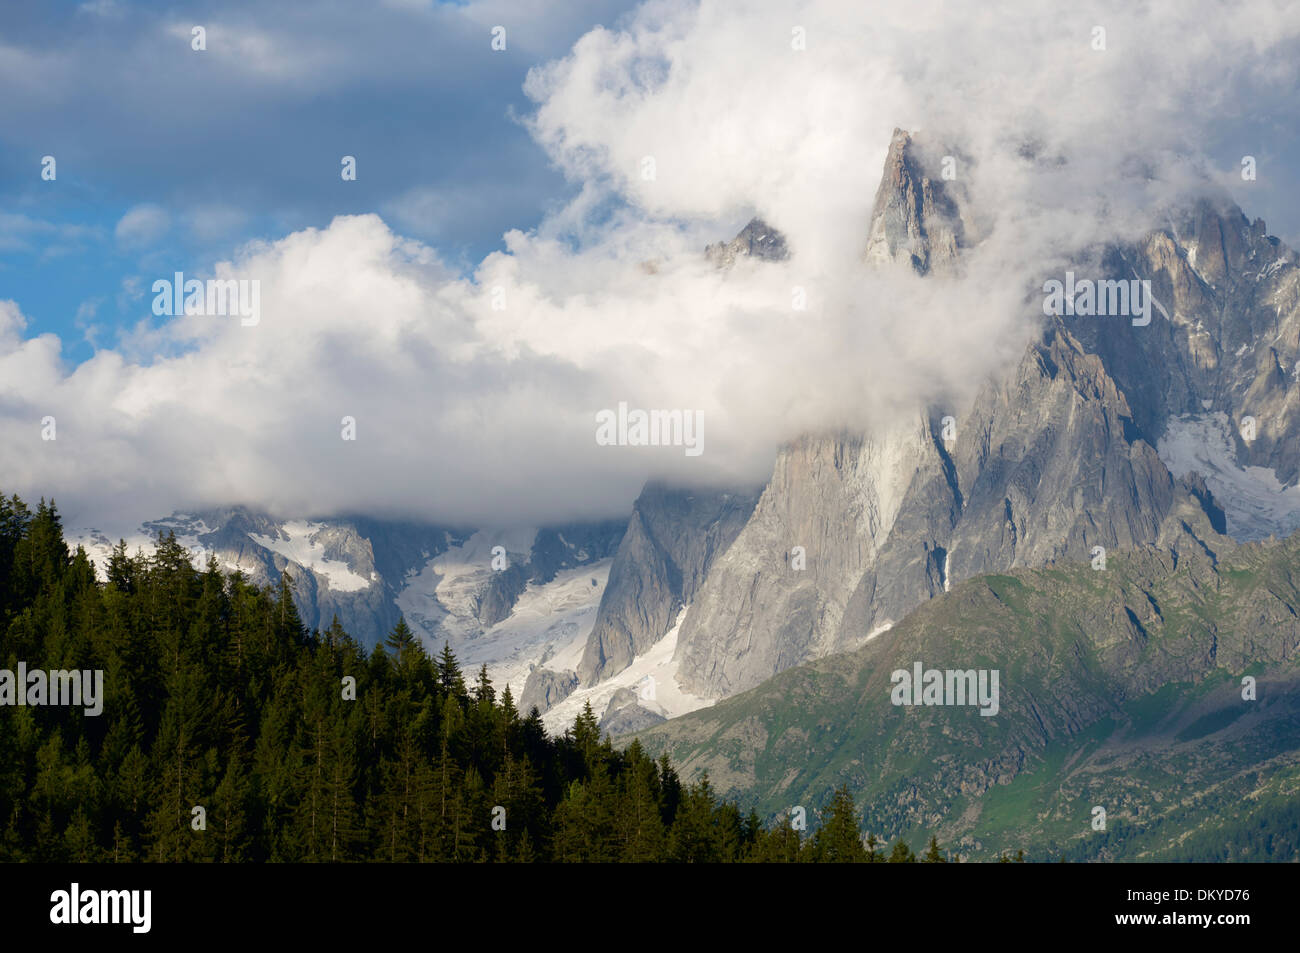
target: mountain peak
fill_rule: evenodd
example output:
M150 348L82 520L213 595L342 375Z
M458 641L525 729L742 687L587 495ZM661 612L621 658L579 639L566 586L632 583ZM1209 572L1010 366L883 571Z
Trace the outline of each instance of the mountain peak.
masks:
M941 180L930 176L911 133L897 127L893 134L874 203L864 258L870 262L907 262L918 274L947 273L955 270L958 251L966 243L959 210Z
M731 267L739 257L751 257L769 261L785 260L790 256L785 236L759 217L755 217L729 242L710 243L705 249L705 256L719 268Z

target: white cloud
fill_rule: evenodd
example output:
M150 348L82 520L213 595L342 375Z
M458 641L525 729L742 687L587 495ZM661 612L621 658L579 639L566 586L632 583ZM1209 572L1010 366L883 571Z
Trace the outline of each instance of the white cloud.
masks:
M170 229L170 217L166 211L159 206L151 204L143 204L132 207L124 214L117 224L114 233L116 241L125 248L134 249L146 247L157 242Z
M1173 164L1190 160L1212 125L1236 118L1238 102L1263 115L1294 115L1300 7L1264 2L1226 8L1212 3L1076 4L1065 10L1031 1L955 8L949 3L729 2L666 0L645 5L626 31L592 30L561 60L530 72L527 91L540 104L531 128L572 178L603 181L653 216L694 218L724 216L754 205L789 233L796 247L815 256L859 240L893 127L925 129L961 146L974 162L969 168L987 207L1013 214L1057 211L1095 218L1093 207L1134 154L1153 160L1162 179L1178 175ZM1013 155L1027 139L1070 161L1069 169L1027 175ZM1106 50L1093 50L1093 28L1104 25ZM640 162L655 157L655 180L642 179ZM792 30L802 27L806 50L792 50Z
M997 363L1020 354L1035 311L1025 295L1062 256L1092 240L1134 233L1206 172L1195 143L1243 101L1285 114L1296 76L1300 10L1257 4L1250 13L1207 4L1099 5L1047 12L1037 2L986 10L923 2L891 7L830 2L693 4L651 2L625 32L591 31L564 60L533 72L527 89L539 104L532 131L582 191L532 233L516 232L467 279L451 273L429 247L398 235L376 215L350 217L243 249L215 273L261 281L261 323L248 329L235 318L185 316L158 328L146 321L120 346L68 371L50 336L24 341L16 308L0 315L0 443L33 450L9 455L0 484L136 519L203 503L255 503L298 517L345 511L416 513L453 523L531 522L624 512L648 475L762 480L776 443L809 429L866 425L929 401L959 405ZM960 178L985 237L959 281L927 280L861 265L870 208L893 127L924 128L930 141L961 146ZM705 416L705 455L688 459L679 448L597 447L594 413L623 401L633 407L699 409ZM790 237L792 260L714 271L699 253L756 209ZM405 229L473 205L443 192L417 192L385 213ZM164 212L141 206L118 223L119 241L155 241L169 226ZM59 417L58 446L41 446L35 421L48 412ZM1062 162L1030 162L1019 153L1027 143ZM340 440L341 417L356 417L358 440ZM1090 48L1093 25L1106 24L1107 50ZM792 310L793 286L807 288L808 310ZM790 49L792 27L805 28L807 50ZM656 179L639 178L643 156L655 156ZM1150 177L1132 175L1134 156L1148 163Z

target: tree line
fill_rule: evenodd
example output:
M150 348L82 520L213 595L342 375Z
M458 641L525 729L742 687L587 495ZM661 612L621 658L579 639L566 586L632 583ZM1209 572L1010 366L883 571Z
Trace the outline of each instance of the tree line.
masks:
M589 705L560 737L549 737L536 708L521 713L508 686L498 693L483 667L469 684L448 645L432 657L403 620L369 652L334 621L324 632L304 628L287 573L276 587L258 587L238 572L223 572L212 557L201 570L172 534L160 535L152 555L131 554L120 540L99 577L82 547L69 551L55 504L42 500L33 513L18 497L0 498L0 668L102 669L106 702L98 718L76 707L0 706L0 861L157 862L909 862L945 862L935 837L919 858L902 839L888 847L861 835L861 816L847 788L837 789L814 832L797 831L788 817L775 827L717 795L706 776L684 784L667 755L652 759L636 741L620 751L601 732Z

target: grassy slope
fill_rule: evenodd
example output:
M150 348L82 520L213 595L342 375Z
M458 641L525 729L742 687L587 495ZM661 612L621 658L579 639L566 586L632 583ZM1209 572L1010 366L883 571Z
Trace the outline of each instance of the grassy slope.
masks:
M856 651L790 669L755 689L639 735L650 750L670 750L688 777L707 771L718 788L772 817L797 804L820 808L838 783L848 783L865 811L866 826L880 835L920 840L930 830L975 858L1022 846L1037 858L1165 858L1260 849L1248 832L1290 823L1287 805L1300 780L1300 533L1286 541L1237 547L1215 565L1207 555L1172 557L1150 549L1111 557L1106 571L1074 566L971 579L918 609L896 627ZM1001 712L983 718L975 707L893 707L889 673L919 660L928 668L1000 670ZM1259 678L1258 701L1242 701L1240 682L1247 673ZM1107 832L1091 830L1092 808L1106 807Z

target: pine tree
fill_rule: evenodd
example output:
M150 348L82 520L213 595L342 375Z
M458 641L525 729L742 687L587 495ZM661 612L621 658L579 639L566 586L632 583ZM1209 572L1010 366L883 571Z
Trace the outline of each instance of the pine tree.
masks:
M496 697L495 692L488 675L487 666L484 662L480 668L472 697L480 707L491 708L495 703Z
M226 767L225 773L215 790L209 823L209 831L216 844L215 859L222 863L240 862L248 859L248 816L249 804L252 798L252 786L243 757L242 745L236 744Z
M293 595L292 586L293 579L286 570L281 576L275 603L275 616L274 629L276 658L284 658L287 649L299 645L305 632Z
M638 741L634 741L625 754L627 765L620 777L620 785L615 814L616 837L619 843L619 859L628 862L642 863L662 860L666 847L666 836L658 802L658 776L655 763L645 756Z
M866 858L868 863L884 862L885 858L879 842L874 833L869 833L866 839Z
M403 616L398 621L386 639L384 644L392 656L392 662L395 669L402 669L408 661L410 656L417 650L419 644L414 634L405 621Z
M448 642L444 642L444 647L436 663L437 675L442 691L446 694L459 698L467 698L467 693L465 683L456 658L454 654L450 649Z
M867 853L863 846L860 830L860 820L854 800L846 785L835 789L826 820L813 836L811 848L813 856L820 862L857 863L868 862Z
M915 863L917 859L914 853L908 845L902 839L898 839L895 843L888 859L889 863Z
M937 837L932 834L926 851L921 858L921 862L930 863L946 863L947 860L940 851L937 841Z
M714 824L715 798L706 772L700 780L686 789L669 834L667 853L671 859L678 862L712 863L722 859Z
M785 814L776 828L770 831L758 830L748 859L753 862L766 863L793 863L799 860L803 845L800 832L794 829L790 814Z

